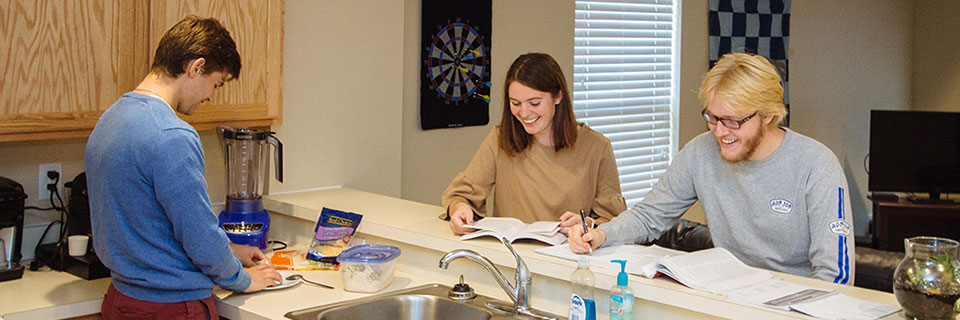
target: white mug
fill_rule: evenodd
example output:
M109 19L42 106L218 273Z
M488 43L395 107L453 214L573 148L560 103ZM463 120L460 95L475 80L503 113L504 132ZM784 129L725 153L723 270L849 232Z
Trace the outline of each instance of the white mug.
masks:
M86 253L89 240L89 236L85 235L72 235L68 237L68 248L70 256L84 256Z

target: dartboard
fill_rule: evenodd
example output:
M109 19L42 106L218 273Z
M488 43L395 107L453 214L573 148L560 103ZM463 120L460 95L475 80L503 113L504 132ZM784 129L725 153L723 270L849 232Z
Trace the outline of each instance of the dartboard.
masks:
M448 104L458 104L473 97L479 98L485 101L489 101L489 97L478 90L483 86L489 86L488 82L484 81L489 71L488 49L483 43L484 38L472 27L468 23L456 22L443 26L438 26L439 31L432 36L432 44L427 48L425 65L427 78L430 82L430 89L434 92Z

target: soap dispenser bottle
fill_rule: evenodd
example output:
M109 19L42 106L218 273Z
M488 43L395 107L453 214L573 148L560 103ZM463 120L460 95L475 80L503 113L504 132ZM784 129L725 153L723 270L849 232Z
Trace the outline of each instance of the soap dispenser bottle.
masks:
M628 278L625 270L626 260L611 260L611 262L620 264L621 270L618 274L617 280L617 284L610 289L610 320L619 320L623 319L634 320L634 309L633 311L634 295L633 291L628 285Z

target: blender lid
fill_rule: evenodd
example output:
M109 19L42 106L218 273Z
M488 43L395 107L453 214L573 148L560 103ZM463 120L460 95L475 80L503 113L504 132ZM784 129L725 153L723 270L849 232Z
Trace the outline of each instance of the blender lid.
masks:
M13 201L22 200L27 198L27 194L24 193L22 185L10 179L0 176L0 202L7 201Z
M240 140L264 140L275 132L259 130L251 128L242 128L234 129L230 129L224 129L222 132L223 138L229 139Z

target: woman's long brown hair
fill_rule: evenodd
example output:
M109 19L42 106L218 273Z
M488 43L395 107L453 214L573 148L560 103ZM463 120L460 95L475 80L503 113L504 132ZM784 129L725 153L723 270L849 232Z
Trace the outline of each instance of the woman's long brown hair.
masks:
M502 118L499 127L499 147L511 156L521 153L529 147L533 136L527 133L520 122L511 114L509 95L509 87L515 81L536 90L549 93L554 96L561 95L561 100L556 109L551 123L554 142L555 151L573 146L577 138L577 125L573 111L572 102L563 72L559 65L550 55L542 53L530 53L519 56L512 64L507 73L504 85Z

